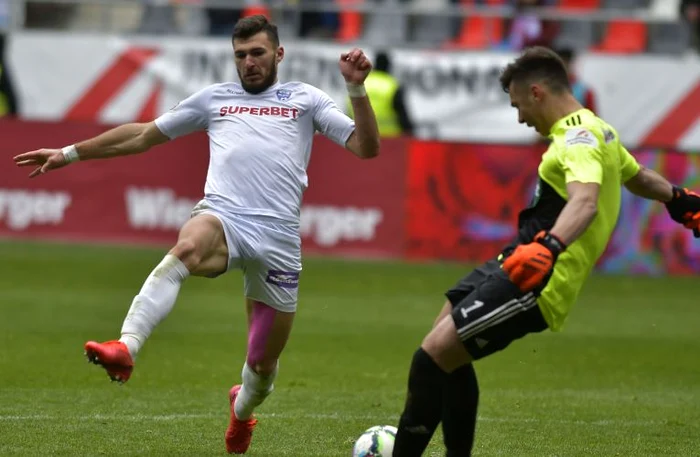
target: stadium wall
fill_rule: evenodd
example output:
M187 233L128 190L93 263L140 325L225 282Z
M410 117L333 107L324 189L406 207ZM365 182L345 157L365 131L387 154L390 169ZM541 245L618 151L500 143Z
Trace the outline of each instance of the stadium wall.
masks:
M514 237L518 210L528 202L534 190L537 167L544 145L507 145L398 139L384 141L379 159L361 161L320 135L315 142L308 172L310 185L305 194L300 220L304 253L313 254L433 260L483 261L495 255L500 248ZM11 166L10 155L43 147L59 147L102 132L107 125L88 122L37 122L0 119L0 134L6 154L6 165L0 168L0 237L9 238L171 245L176 239L177 231L201 196L209 158L206 134L194 134L157 147L151 152L138 156L80 163L29 181L28 170ZM664 205L636 198L624 190L622 211L611 244L598 265L600 271L612 273L658 274L686 274L700 272L700 243L666 216ZM642 164L663 173L677 183L699 189L700 155L655 148L638 148L632 151Z
M23 119L57 121L76 120L110 124L152 119L192 93L210 84L237 79L229 39L181 37L155 38L95 34L36 32L26 31L11 34L6 59L17 83ZM517 123L517 116L497 81L501 69L514 55L508 52L470 52L439 50L395 49L391 52L394 72L404 85L410 112L418 128L417 136L445 141L496 144L533 144L539 140L531 129ZM618 129L622 141L630 148L648 147L667 148L687 151L700 150L700 57L692 54L681 56L645 55L623 56L582 53L574 71L596 94L599 114ZM280 79L307 82L323 89L342 107L346 102L345 85L337 66L339 55L347 47L315 42L285 42L286 56L280 67ZM376 50L369 46L365 51L371 56Z

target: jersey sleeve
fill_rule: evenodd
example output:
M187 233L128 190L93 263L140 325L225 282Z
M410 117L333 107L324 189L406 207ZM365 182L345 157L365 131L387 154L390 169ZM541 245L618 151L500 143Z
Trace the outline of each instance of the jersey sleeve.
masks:
M355 123L351 118L341 111L333 100L324 92L320 90L315 90L315 108L313 118L315 129L336 143L344 147L348 139L355 128Z
M575 181L583 183L593 183L602 184L603 178L603 159L600 141L592 131L584 128L566 130L564 141L561 151L561 161L566 183Z
M638 174L640 170L640 165L628 150L622 146L620 146L620 166L621 182L624 183Z
M211 98L212 88L208 87L193 94L179 103L167 112L158 117L155 121L156 125L162 133L172 139L191 133L195 131L204 130L208 129L210 114L209 109L209 105Z

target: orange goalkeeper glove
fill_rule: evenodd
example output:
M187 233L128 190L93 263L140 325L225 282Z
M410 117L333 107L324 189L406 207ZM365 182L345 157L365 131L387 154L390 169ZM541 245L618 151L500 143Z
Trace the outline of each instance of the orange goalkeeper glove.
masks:
M696 237L700 237L700 195L686 189L674 186L673 189L673 198L665 204L669 214L674 221L683 225L688 229L693 230Z
M510 280L519 287L522 292L527 292L539 286L551 272L558 255L566 249L566 245L560 240L553 235L545 231L541 231L535 236L534 241L528 244L519 245L509 257L504 262L502 266L503 270L508 274Z

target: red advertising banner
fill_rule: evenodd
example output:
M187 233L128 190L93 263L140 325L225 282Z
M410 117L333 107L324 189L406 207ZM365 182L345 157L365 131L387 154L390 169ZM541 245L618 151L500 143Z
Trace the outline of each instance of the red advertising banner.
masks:
M404 233L406 192L405 183L407 156L407 141L400 139L388 139L383 141L379 157L369 160L362 160L324 138L317 138L308 170L309 186L303 197L301 229L303 248L306 252L383 257L401 257L404 250Z
M28 123L3 120L0 124L0 135L6 162L0 169L0 235L65 240L170 244L176 240L177 230L201 196L208 162L208 146L206 135L194 135L155 148L146 154L130 157L115 158L105 161L85 161L33 179L26 178L31 169L14 167L10 157L18 153L44 147L61 147L96 135L107 129L92 124L70 123Z
M208 162L208 140L205 134L191 135L157 147L147 153L135 156L84 162L32 179L26 178L31 169L16 168L10 160L14 154L44 147L61 147L99 134L108 127L79 123L46 123L0 120L0 135L2 139L5 164L0 167L0 236L83 241L170 244L175 242L178 230L187 219L193 206L202 196ZM309 168L309 187L304 197L301 226L303 247L306 252L400 257L403 248L404 192L406 153L403 140L388 141L382 146L383 154L370 161L362 161L324 137L317 135Z
M414 141L411 146L408 170L408 188L407 249L406 253L409 258L482 261L493 257L516 236L517 213L525 206L533 194L537 169L544 147L540 145L518 147L506 146Z

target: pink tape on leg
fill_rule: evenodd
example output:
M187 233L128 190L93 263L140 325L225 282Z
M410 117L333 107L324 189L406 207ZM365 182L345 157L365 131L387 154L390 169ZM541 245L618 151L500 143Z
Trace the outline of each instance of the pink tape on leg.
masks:
M250 367L254 368L258 362L263 360L267 343L272 327L276 313L275 309L261 302L255 301L253 305L252 317L252 321L248 339L248 351L247 362Z

